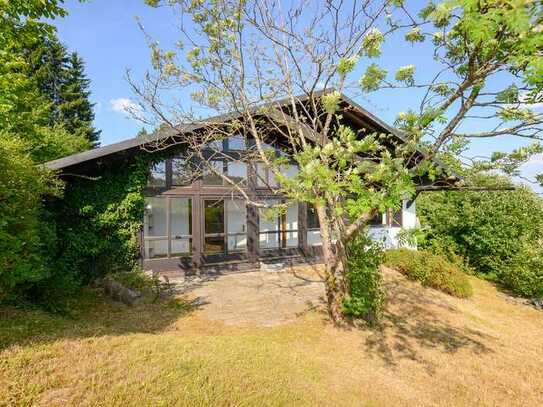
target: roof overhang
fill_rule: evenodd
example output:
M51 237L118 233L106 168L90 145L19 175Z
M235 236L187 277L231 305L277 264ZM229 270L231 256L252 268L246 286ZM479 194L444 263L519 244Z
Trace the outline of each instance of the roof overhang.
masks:
M143 137L137 137L94 149L75 154L47 162L43 165L48 169L63 172L76 167L106 160L111 160L118 156L148 147L152 151L152 146L169 139L177 139L182 141L183 135L202 129L212 123L222 123L240 118L242 114L228 113L228 114L212 117L193 124L183 125L176 129L159 130L151 135ZM352 121L358 122L360 126L370 130L390 134L395 137L401 142L406 142L407 138L402 132L386 123L365 109L348 97L342 94L340 100L340 112ZM292 99L286 98L269 103L269 107L288 107ZM313 97L318 97L333 90L314 92ZM301 104L309 96L295 97ZM437 165L445 169L445 165L438 160L434 159ZM461 178L455 174L452 174L456 179ZM425 153L418 151L424 157Z

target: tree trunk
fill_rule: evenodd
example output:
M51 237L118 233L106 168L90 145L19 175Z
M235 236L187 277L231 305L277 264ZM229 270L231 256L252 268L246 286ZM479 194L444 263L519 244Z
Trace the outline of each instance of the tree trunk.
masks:
M340 241L333 242L334 238L331 232L331 220L326 211L326 207L316 204L316 208L320 223L322 242L323 255L325 264L325 286L328 311L331 320L337 327L345 324L346 320L342 310L343 301L348 292L348 286L345 275L346 271L346 256Z

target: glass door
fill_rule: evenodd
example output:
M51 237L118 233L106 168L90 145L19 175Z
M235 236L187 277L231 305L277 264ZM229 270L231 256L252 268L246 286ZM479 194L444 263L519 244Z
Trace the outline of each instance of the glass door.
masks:
M144 246L146 259L179 257L184 256L190 256L192 252L192 200L188 197L159 196L155 197L147 197L145 201L144 226Z
M204 202L204 253L209 254L224 254L242 252L246 250L247 244L247 238L246 223L247 215L245 202L242 200L229 199L225 200L220 199L206 200Z
M245 201L229 199L225 201L227 234L227 250L229 253L245 251L247 247L247 234L246 230L247 214Z
M204 252L207 254L216 254L225 252L225 223L224 202L221 200L204 200L204 215L205 219L204 224Z

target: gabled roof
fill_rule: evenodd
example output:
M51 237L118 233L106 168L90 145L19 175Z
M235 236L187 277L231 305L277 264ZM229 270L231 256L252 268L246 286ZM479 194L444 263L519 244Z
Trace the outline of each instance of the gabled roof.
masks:
M205 127L209 122L223 122L235 119L241 117L241 114L230 113L205 119L198 123L180 126L173 135L174 130L160 130L149 136L142 137L138 137L90 150L75 154L48 162L43 165L50 170L65 170L72 167L99 160L113 158L112 156L141 148L161 140L166 140L174 135L181 138L183 133L189 133ZM340 103L340 109L342 114L347 115L352 119L358 121L362 126L367 127L375 131L391 134L396 137L401 141L406 142L406 137L401 132L383 121L363 108L351 99L343 94L341 94ZM291 99L285 98L270 103L269 105L287 107ZM333 90L314 92L316 97L326 93L332 92ZM305 96L295 98L301 102L309 98ZM444 167L442 163L436 161L437 164Z

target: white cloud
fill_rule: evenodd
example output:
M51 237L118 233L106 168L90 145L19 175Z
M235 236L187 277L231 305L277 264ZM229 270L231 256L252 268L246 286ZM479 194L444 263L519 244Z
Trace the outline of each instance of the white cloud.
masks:
M137 118L143 116L143 111L140 105L131 100L127 98L117 98L115 99L111 99L110 102L111 109L116 112L125 114L126 116Z

